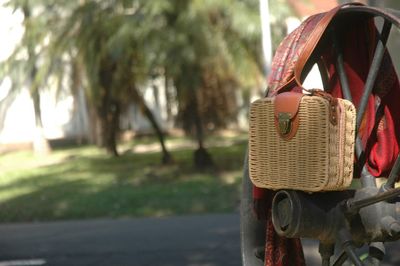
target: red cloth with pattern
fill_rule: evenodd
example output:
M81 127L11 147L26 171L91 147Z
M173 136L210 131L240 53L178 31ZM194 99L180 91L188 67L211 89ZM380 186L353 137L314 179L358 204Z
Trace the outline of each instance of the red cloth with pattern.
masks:
M372 175L377 177L387 175L392 167L399 152L400 134L400 105L396 103L400 100L400 88L396 73L389 55L385 53L382 64L359 131L363 143L366 150L367 166ZM344 31L340 33L339 39L342 43L344 64L354 104L358 106L363 90L376 44L376 29L371 19L360 16L349 16ZM259 219L266 219L266 229L265 266L304 266L305 262L300 239L288 239L277 235L272 225L271 212L271 201L275 192L268 190L254 187L253 192L255 211ZM294 73L294 67L304 47L306 41L315 27L323 16L323 14L317 14L307 19L293 32L287 36L279 46L273 59L271 72L269 78L269 85L268 96L275 94L277 89L293 77ZM321 52L322 57L329 74L329 91L336 97L342 97L341 87L335 67L336 54L328 44ZM378 103L383 106L382 114L375 122L375 114ZM373 130L376 123L378 130ZM356 171L356 177L360 172Z

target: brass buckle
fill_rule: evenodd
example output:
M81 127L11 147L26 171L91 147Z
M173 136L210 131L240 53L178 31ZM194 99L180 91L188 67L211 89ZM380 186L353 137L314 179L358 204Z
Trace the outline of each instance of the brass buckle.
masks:
M280 133L284 136L290 133L291 129L291 114L289 113L285 113L283 112L278 114L278 121Z

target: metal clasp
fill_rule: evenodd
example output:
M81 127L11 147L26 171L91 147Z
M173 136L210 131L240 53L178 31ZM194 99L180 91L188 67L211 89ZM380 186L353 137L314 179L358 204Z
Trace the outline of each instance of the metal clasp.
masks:
M286 135L290 133L291 129L291 114L289 113L285 113L283 112L278 114L278 121L280 133L283 135Z

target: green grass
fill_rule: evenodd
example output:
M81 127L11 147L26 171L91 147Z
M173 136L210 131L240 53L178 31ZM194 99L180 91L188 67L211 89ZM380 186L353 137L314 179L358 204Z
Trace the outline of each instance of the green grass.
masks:
M132 217L177 215L192 213L228 212L238 208L243 156L246 145L244 138L224 144L221 139L217 138L210 141L210 151L216 163L215 169L197 172L192 163L193 150L189 148L177 148L172 151L175 162L170 165L161 165L161 154L157 152L136 152L126 151L118 158L109 157L103 151L91 146L60 149L45 157L35 157L29 152L20 152L7 154L0 157L0 222L33 221L106 217ZM141 146L153 143L147 140L140 142Z

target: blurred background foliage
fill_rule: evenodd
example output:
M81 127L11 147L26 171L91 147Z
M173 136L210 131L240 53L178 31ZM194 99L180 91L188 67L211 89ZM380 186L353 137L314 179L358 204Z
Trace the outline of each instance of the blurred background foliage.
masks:
M129 104L133 103L141 107L142 112L149 120L158 136L164 152L163 162L168 162L172 159L165 147L163 134L152 113L143 98L142 89L147 82L160 76L164 77L167 85L171 84L175 91L169 101L178 106L178 115L175 123L184 129L186 133L195 137L198 143L199 160L207 164L207 157L203 142L205 130L225 128L237 118L237 104L235 94L237 90L248 91L252 88L262 86L263 78L260 40L261 36L258 11L258 1L252 0L235 1L229 0L215 2L202 0L184 1L143 0L129 1L124 0L102 1L10 0L7 5L23 11L25 32L21 42L3 67L3 72L12 77L14 91L21 87L21 82L29 82L31 96L34 100L37 126L42 126L40 111L40 90L47 85L52 78L59 84L68 79L72 95L78 95L77 90L83 90L91 118L91 142L105 148L110 154L119 155L116 147L119 131L119 117ZM21 72L30 74L21 76Z
M52 156L36 157L23 153L15 155L9 154L0 159L3 170L0 174L2 187L7 188L0 196L0 212L6 221L107 216L170 214L175 213L231 210L237 203L242 158L245 152L246 137L242 134L229 142L211 136L219 130L237 128L239 111L246 108L254 91L262 92L265 85L265 76L261 48L261 31L258 0L71 0L67 1L49 0L8 0L5 5L23 14L24 33L22 38L9 58L0 64L0 78L9 77L12 83L9 93L0 103L17 95L23 86L28 87L33 102L37 129L42 129L41 93L51 87L58 88L57 95L61 97L63 84L68 84L69 93L76 99L83 94L86 104L90 131L87 137L88 142L106 150L106 154L87 146L52 151ZM159 142L161 153L135 154L135 147L142 144L138 140L122 143L120 119L132 104L136 105L152 126L155 135L150 140ZM183 150L167 148L166 141L175 142L162 128L144 97L148 84L161 77L165 82L168 119L187 136L177 138L185 144ZM272 41L274 49L286 33L284 19L292 12L283 1L277 1L271 8ZM39 141L34 143L34 151L48 154L52 148L42 134ZM151 200L147 210L143 200L152 198L156 194L153 210ZM19 159L27 165L16 171ZM170 204L171 211L162 211L163 204ZM167 203L159 197L165 194L172 201ZM129 146L122 154L120 146ZM189 202L182 208L182 198ZM206 136L209 143L206 150L205 140ZM148 182L141 180L149 176ZM186 143L193 140L195 145ZM162 165L153 161L161 161ZM174 108L178 111L173 115Z

